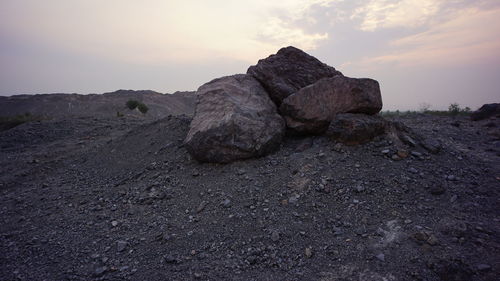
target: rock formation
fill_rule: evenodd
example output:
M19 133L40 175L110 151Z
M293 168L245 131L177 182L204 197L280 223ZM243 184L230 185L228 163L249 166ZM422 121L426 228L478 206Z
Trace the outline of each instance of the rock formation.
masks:
M198 89L195 115L191 123L190 130L185 141L186 148L195 159L202 162L213 162L224 163L242 159L264 155L279 146L285 129L283 118L277 112L277 108L268 96L265 90L256 79L249 75L241 74L237 75L219 78L205 84Z
M314 83L322 78L338 76L343 74L334 68L323 63L317 59L298 49L290 46L279 50L276 54L264 59L258 61L257 65L252 66L247 70L247 74L254 76L264 87L268 92L271 99L278 105L287 97L304 87Z
M376 115L382 108L382 99L378 82L372 79L364 78L358 79L343 76L340 72L295 47L286 47L249 68L247 73L216 79L200 87L196 93L197 99L195 114L185 141L186 148L195 159L202 162L226 163L236 160L262 156L279 147L286 128L291 132L307 135L327 134L334 141L350 145L366 143L382 134L399 146L416 146L434 153L438 153L442 145L438 142L422 138L402 124L390 122Z
M335 119L330 124L325 134L329 136L333 139L348 145L353 145L365 143L370 141L374 138L385 133L387 125L387 121L379 116L374 116L363 114L344 113L336 115Z
M382 102L380 88L378 82L371 79L358 79L341 76L322 79L313 84L303 88L284 99L280 107L280 111L286 120L287 127L299 133L316 134L321 134L327 129L329 124L335 117L338 113L353 113L376 114L382 109Z

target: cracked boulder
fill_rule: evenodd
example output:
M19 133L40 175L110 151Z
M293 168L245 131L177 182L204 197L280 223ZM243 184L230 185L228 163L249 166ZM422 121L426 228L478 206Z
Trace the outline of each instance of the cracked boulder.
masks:
M248 68L247 74L252 75L262 84L269 94L270 98L278 105L287 97L304 87L314 83L323 78L338 76L342 76L342 73L338 71L334 68L323 63L314 57L306 53L299 49L290 46L279 50L276 54L269 56L268 58L259 60L257 64Z
M358 79L341 76L336 76L331 78L324 78L309 86L302 88L293 94L284 99L280 107L280 112L285 119L287 127L300 134L323 134L338 113L361 113L371 115L378 113L382 108L382 99L379 84L376 80L365 78Z
M195 115L190 125L190 129L185 140L185 146L192 157L201 162L227 163L232 161L265 155L278 147L284 134L285 127L283 118L277 112L277 108L259 82L251 75L240 74L216 79L201 86L196 93L197 97Z

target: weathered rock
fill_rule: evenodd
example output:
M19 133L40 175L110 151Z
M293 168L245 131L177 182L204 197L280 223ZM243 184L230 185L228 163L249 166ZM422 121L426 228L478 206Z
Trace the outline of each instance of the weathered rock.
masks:
M323 63L317 59L298 49L290 46L279 50L277 54L269 56L268 58L259 60L257 65L251 66L246 73L253 76L260 81L269 94L271 98L276 104L280 105L285 98L302 88L316 82L322 78L337 76L343 74L334 68Z
M128 244L126 241L120 240L118 241L117 242L117 251L120 252L124 251L126 248Z
M304 253L307 258L311 258L313 256L313 252L311 247L307 247L307 249L306 247Z
M388 138L395 142L396 146L403 147L401 146L407 145L411 147L421 147L431 153L436 154L440 152L443 148L441 143L438 139L428 138L416 133L410 128L401 122L396 122L392 121L387 123L386 128L386 134Z
M385 128L387 122L380 116L373 116L362 114L345 113L336 115L335 119L331 122L325 134L329 136L333 139L348 145L353 145L365 143L372 140L376 136L384 134Z
M471 120L476 121L486 119L492 117L500 117L500 103L492 103L490 104L485 104L471 114Z
M108 269L106 266L101 266L103 267L99 267L95 269L94 274L95 277L99 277L105 274Z
M283 135L285 126L282 117L278 115L276 107L258 81L250 75L241 74L216 79L201 86L197 92L197 102L195 114L190 126L190 130L185 140L186 148L195 159L202 162L215 162L224 163L252 157L261 156L271 151L279 146Z
M299 133L305 133L320 134L327 130L330 123L338 113L355 113L376 114L382 109L382 102L379 84L375 80L363 78L363 79L350 78L342 76L334 76L336 77L322 79L315 83L300 90L284 99L280 107L280 111L286 121L288 127Z

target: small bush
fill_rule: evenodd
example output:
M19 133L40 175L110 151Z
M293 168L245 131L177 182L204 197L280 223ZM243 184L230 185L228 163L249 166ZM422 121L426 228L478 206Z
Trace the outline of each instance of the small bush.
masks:
M414 111L410 110L406 111L395 110L395 111L386 110L379 113L381 116L388 117L399 117L410 116L418 114L424 114L438 116L447 116L468 115L471 113L471 109L468 107L461 108L458 103L451 103L447 110L430 110L431 105L426 103L422 103L424 104L420 104L418 111Z
M140 112L144 114L146 114L149 109L145 104L141 103L139 103L137 107Z
M124 114L119 111L117 111L116 116L119 117L124 117Z
M453 116L459 115L465 115L470 114L471 109L469 107L461 108L459 104L457 103L451 103L448 109L449 114Z
M133 110L138 107L140 103L136 100L128 100L126 103L126 107L130 109L131 110Z
M453 103L449 106L448 110L451 115L458 115L458 114L460 111L460 107L458 103Z

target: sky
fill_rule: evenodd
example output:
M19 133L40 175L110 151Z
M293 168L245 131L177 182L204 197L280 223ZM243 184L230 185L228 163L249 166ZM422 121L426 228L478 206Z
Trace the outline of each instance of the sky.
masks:
M417 110L428 106L432 109L446 109L452 102L475 109L485 103L500 102L500 0L251 0L0 0L0 95L51 93L100 93L123 89L149 89L164 93L187 90L195 90L204 83L218 77L246 72L249 66L289 45L298 47L339 70L346 76L377 79L380 83L385 110Z

